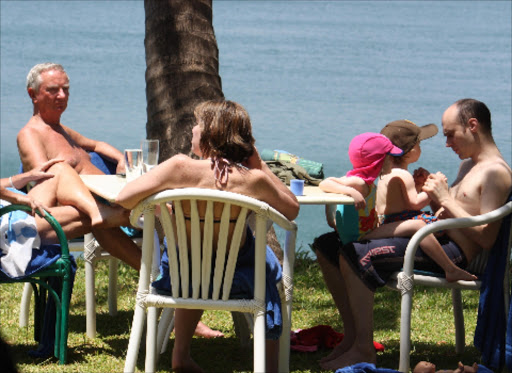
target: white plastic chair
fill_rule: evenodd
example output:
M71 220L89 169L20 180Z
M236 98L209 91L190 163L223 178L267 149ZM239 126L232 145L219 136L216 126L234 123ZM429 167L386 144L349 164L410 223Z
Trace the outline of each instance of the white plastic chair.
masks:
M401 292L400 350L399 372L409 372L410 364L411 341L410 337L412 300L414 286L418 285L451 289L456 335L456 353L462 353L465 345L465 334L461 290L480 290L481 281L467 281L447 282L444 278L414 273L414 258L420 242L429 234L445 229L462 228L482 225L503 218L512 213L512 200L503 206L486 214L463 218L441 220L428 225L417 231L411 239L406 249L403 271L394 273L386 285ZM511 225L508 230L504 230L508 236L508 255L503 259L506 263L504 283L504 291L506 314L508 313L509 295L509 262L512 240ZM482 274L487 264L488 251L484 251L472 261L468 268L472 273Z
M252 198L238 194L214 190L194 188L162 191L142 201L132 212L132 225L136 222L140 216L144 215L144 227L141 268L134 316L124 371L131 372L135 370L145 318L147 313L146 350L145 371L152 372L156 371L157 349L157 308L213 309L239 312L252 314L254 318L253 334L254 338L254 372L265 372L265 253L267 221L274 222L286 231L283 265L283 280L285 291L285 300L282 305L283 329L280 341L279 370L286 373L289 369L289 363L293 269L295 254L295 243L297 226L267 204ZM247 299L229 299L233 276L242 237L246 229L247 219L251 214L255 219L255 270L254 297ZM161 215L160 219L167 239L171 282L173 296L158 295L150 283L158 274L159 254L158 245L154 244L155 207L160 205ZM217 244L213 243L214 221L214 203L224 203ZM187 240L187 225L182 208L183 201L189 204L191 209L190 232L190 248ZM239 206L241 211L238 217L231 238L229 234L231 206ZM203 224L200 220L197 201L206 201L206 211ZM165 206L171 202L175 208L176 230L173 225L171 216ZM178 247L180 260L179 265L177 256L174 247ZM189 291L189 272L191 276L191 294ZM209 296L208 291L211 285L214 295ZM213 257L216 257L215 266L211 271ZM218 247L214 255L214 246ZM182 293L179 297L180 288Z

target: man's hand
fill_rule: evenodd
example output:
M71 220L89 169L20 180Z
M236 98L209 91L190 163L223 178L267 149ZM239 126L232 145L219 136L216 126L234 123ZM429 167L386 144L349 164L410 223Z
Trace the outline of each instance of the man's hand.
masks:
M125 165L125 161L123 156L118 162L116 168L116 174L122 174L126 173Z
M445 201L450 198L449 190L448 186L447 177L443 174L440 171L435 174L430 174L424 184L422 190L427 193L430 199L434 202L440 206L443 206Z

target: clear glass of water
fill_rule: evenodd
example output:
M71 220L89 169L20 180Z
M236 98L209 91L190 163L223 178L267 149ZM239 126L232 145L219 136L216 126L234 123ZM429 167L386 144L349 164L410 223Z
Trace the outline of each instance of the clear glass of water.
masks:
M124 155L126 171L126 178L127 182L134 180L142 174L142 149L124 149Z
M148 139L146 140L142 140L141 144L142 154L143 169L143 173L147 172L153 168L158 164L159 154L159 140Z

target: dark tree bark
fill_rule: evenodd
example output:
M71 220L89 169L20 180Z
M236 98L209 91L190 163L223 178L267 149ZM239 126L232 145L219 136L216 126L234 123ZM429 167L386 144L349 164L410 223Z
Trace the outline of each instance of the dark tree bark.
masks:
M148 120L146 127L147 138L160 139L160 162L178 153L190 153L191 129L195 123L193 111L197 104L206 100L224 98L219 73L218 50L212 22L212 0L145 0L145 26L146 77L147 116Z

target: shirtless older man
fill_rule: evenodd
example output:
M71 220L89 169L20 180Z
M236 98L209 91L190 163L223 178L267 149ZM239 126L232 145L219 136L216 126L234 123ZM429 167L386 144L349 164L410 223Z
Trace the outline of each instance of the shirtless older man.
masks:
M51 63L43 63L33 67L27 77L27 91L33 103L33 116L19 133L17 140L20 157L26 172L43 164L51 159L62 159L66 161L55 164L49 171L58 176L39 183L31 189L30 195L46 206L73 205L79 212L74 214L68 210L59 210L61 219L65 216L68 226L76 232L84 231L83 225L90 226L95 237L103 248L132 267L138 270L140 266L140 250L129 237L113 225L129 225L127 210L120 208L98 205L88 190L78 177L72 178L69 168L78 174L102 174L104 173L92 164L86 151L93 151L117 163L117 172L124 172L124 158L122 153L107 143L90 139L61 124L60 119L67 106L69 95L69 79L62 65ZM200 321L194 333L207 338L222 337L223 333L211 329ZM76 218L81 220L82 224L72 225L69 221ZM90 222L83 219L89 216ZM124 217L125 223L120 224ZM59 168L68 168L64 171ZM59 189L59 185L65 186Z
M484 103L473 99L463 99L456 102L445 111L442 118L443 132L446 138L446 146L451 148L462 160L457 178L449 189L445 176L440 173L430 174L425 170L417 170L415 174L416 178L424 177L423 191L427 192L432 201L432 208L440 218L458 218L482 214L498 208L505 203L512 189L512 171L495 144L491 130L491 113ZM322 368L327 370L336 369L360 362L376 362L376 354L373 344L373 301L376 288L385 284L388 275L402 266L401 261L387 261L382 250L371 250L385 246L393 252L393 258L403 257L409 238L379 239L352 243L341 248L336 243L336 236L328 233L316 239L313 245L327 285L344 322L345 336L342 342L327 356L320 361ZM476 227L448 230L443 249L457 251L457 256L461 258L461 267L468 263L481 251L491 249L499 231L500 221ZM427 268L432 265L430 258L424 256L415 266L419 268L423 265ZM392 231L392 222L376 229ZM359 259L363 255L369 264L362 267Z
M33 103L33 115L25 126L20 131L17 138L18 148L24 171L29 171L52 159L61 159L66 162L57 163L50 168L52 173L59 175L63 167L71 169L78 174L104 174L93 165L87 152L93 151L117 163L117 171L124 171L124 158L122 153L107 143L90 139L61 124L60 119L67 107L69 96L69 79L62 65L51 63L43 63L33 67L27 77L27 91ZM99 243L114 256L124 261L136 270L140 267L140 250L120 228L107 223L113 219L120 222L124 220L128 224L128 212L117 206L111 207L98 204L77 176L74 182L62 183L62 188L57 187L55 178L41 181L32 188L31 195L42 203L49 207L60 205L70 205L89 216L91 229ZM62 174L69 174L68 170Z

